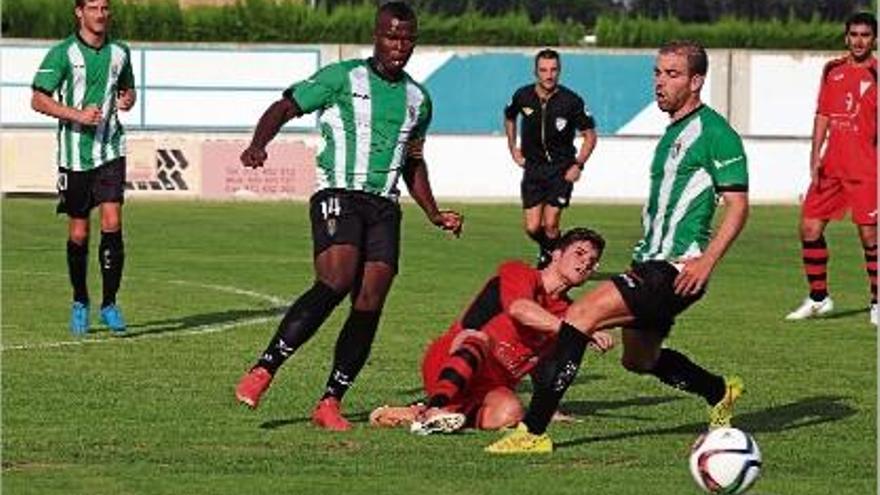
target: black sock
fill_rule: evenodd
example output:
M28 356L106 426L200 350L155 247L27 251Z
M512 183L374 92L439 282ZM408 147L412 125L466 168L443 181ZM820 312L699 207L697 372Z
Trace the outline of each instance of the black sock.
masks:
M300 296L287 311L270 343L258 361L257 366L265 368L273 375L277 372L278 368L302 345L311 338L320 326L344 297L346 293L337 293L330 287L320 281L316 281L311 288Z
M591 340L567 322L563 322L559 334L555 350L549 359L556 364L551 380L540 380L534 383L534 391L527 411L523 421L531 434L544 434L563 396L575 378L584 354L587 345Z
M123 240L121 231L116 232L102 232L99 250L99 261L101 269L103 285L103 298L101 306L102 308L116 303L116 295L120 287L125 257Z
M541 251L548 253L552 251L553 246L555 243L555 239L550 239L546 234L543 228L542 228L535 232L534 233L530 232L528 233L529 237L538 244Z
M333 367L328 378L323 398L334 397L341 400L356 378L366 362L377 330L381 311L362 311L352 308L336 342Z
M664 383L678 389L702 396L709 405L714 405L724 397L726 390L726 385L723 377L711 373L692 362L689 358L675 350L664 348L654 368L650 372Z
M87 284L88 246L88 239L81 245L74 242L68 238L66 252L69 276L73 291L73 300L81 303L87 305L89 304L89 298Z

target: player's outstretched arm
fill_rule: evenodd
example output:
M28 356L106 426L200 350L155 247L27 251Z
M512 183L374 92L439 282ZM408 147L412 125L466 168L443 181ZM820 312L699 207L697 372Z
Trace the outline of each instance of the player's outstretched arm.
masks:
M747 192L726 192L722 194L724 201L724 217L715 235L709 243L705 252L699 257L686 261L684 266L675 281L675 289L678 294L695 294L704 288L712 271L742 230L748 218L749 205Z
M296 102L288 98L282 98L270 105L260 118L255 129L250 145L242 153L240 159L244 167L256 168L262 166L267 157L265 147L277 134L283 125L292 119L303 114Z
M452 210L440 210L437 205L433 194L428 175L427 167L422 154L424 140L418 139L409 142L407 148L407 157L403 172L403 178L412 197L425 213L428 219L435 225L458 236L461 232L464 220L461 214Z

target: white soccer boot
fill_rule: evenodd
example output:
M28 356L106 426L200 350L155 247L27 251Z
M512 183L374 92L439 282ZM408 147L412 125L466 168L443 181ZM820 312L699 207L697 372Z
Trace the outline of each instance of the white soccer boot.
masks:
M878 312L878 308L877 303L871 303L870 306L870 322L875 328L878 324Z
M785 317L786 320L800 320L818 317L828 314L833 310L834 306L833 302L830 296L826 296L822 301L814 301L808 296L800 306Z

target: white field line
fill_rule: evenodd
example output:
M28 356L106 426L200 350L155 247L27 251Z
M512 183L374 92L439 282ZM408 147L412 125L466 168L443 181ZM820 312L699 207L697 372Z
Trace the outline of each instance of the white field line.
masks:
M13 345L0 348L0 352L23 350L49 349L90 344L129 342L152 339L210 334L222 332L237 327L258 324L276 320L277 316L265 316L239 320L215 325L202 325L188 330L163 332L154 334L148 333L123 337L89 338L51 342ZM154 282L162 282L176 285L196 287L255 298L277 305L282 305L286 303L285 299L278 297L232 286L209 284L180 280L163 281L150 279ZM2 273L11 273L42 276L60 276L59 273L49 272L15 271L6 270Z

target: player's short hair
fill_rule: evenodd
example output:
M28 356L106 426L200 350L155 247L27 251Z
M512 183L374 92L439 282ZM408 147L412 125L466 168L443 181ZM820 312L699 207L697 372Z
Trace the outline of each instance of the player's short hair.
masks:
M854 14L847 19L845 26L845 34L849 32L850 27L853 25L865 25L871 27L873 35L876 37L877 33L877 20L873 13L867 12L861 12Z
M536 55L534 61L535 68L537 69L539 59L549 59L556 60L558 65L561 67L561 62L559 53L555 50L547 48L539 51Z
M555 249L563 250L576 242L586 241L591 243L601 257L605 247L605 240L599 233L591 229L583 227L576 227L565 232L559 239L556 244Z
M378 8L375 19L375 23L378 24L380 17L384 14L390 15L393 18L406 22L417 24L417 18L414 10L405 2L398 0L392 0L383 4Z
M686 56L689 70L691 74L697 74L705 76L708 70L708 57L704 47L695 41L689 40L674 40L662 45L659 50L659 54L665 54L674 53Z

